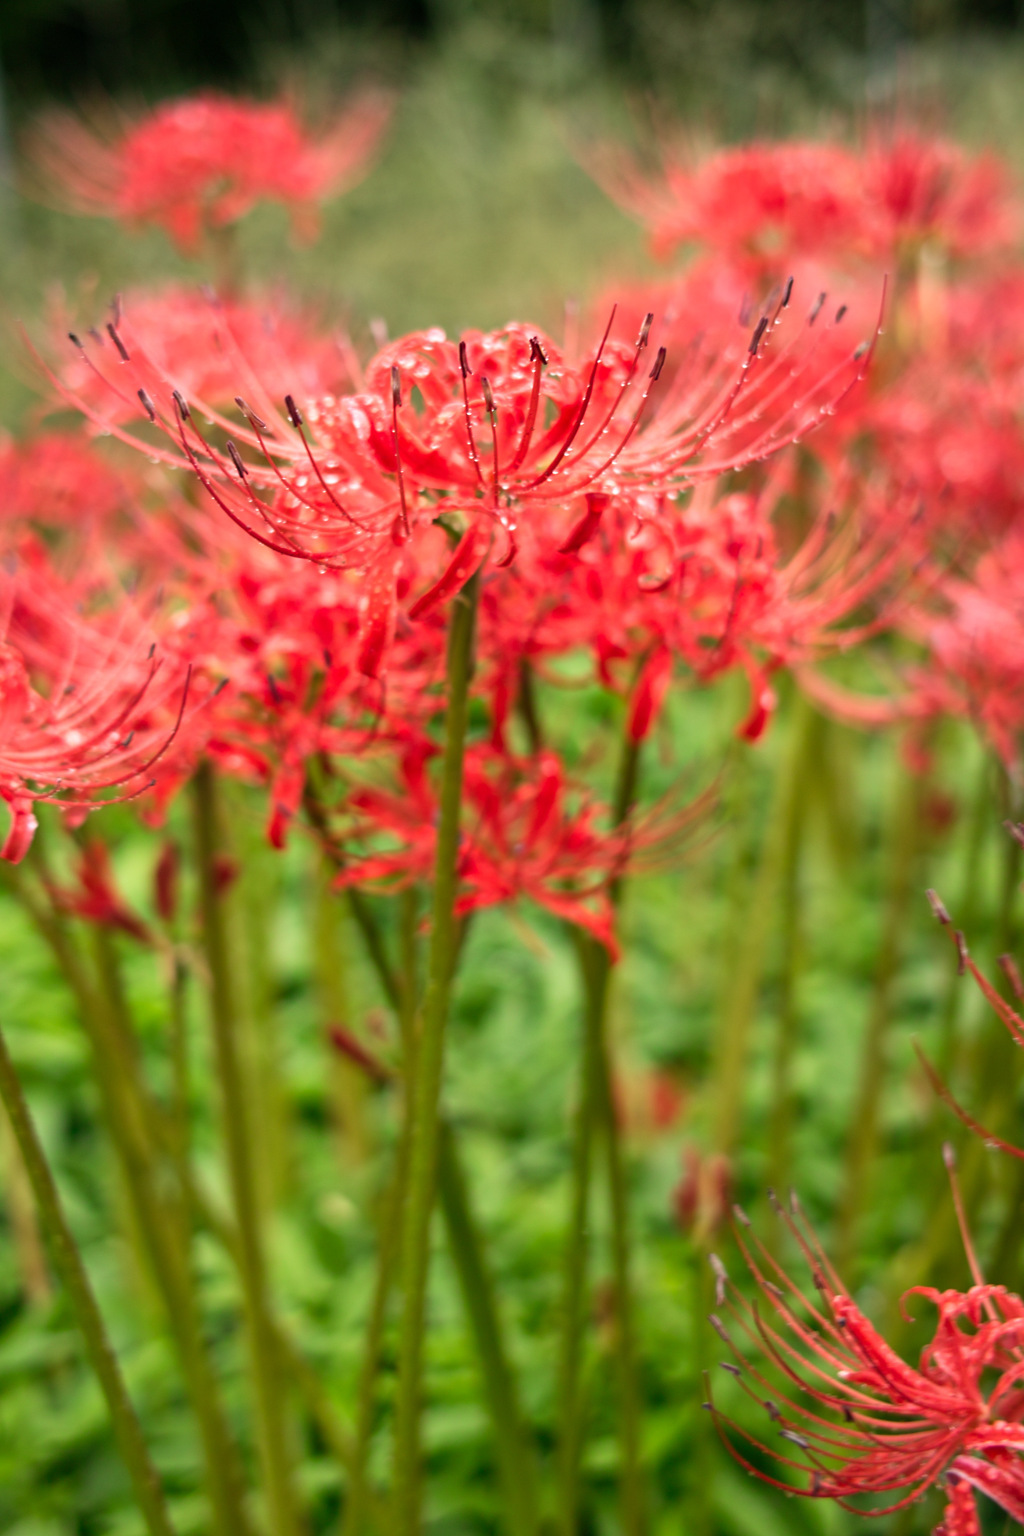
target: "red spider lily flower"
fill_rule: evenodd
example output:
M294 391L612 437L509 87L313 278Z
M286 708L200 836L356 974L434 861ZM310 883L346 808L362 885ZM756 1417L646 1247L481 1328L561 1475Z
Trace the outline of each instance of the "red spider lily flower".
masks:
M185 711L189 679L188 668L155 655L156 646L134 608L88 618L80 610L82 587L62 585L53 574L24 568L3 577L0 588L0 791L10 810L11 824L0 857L16 863L27 853L37 824L33 808L38 801L59 801L76 820L110 798L96 798L101 791L114 790L117 801L132 798L152 786L158 768L178 734Z
M847 471L824 485L822 509L788 555L779 550L787 531L775 529L776 510L785 505L791 482L790 466L780 465L759 492L726 493L711 484L698 487L686 502L652 497L620 498L605 512L601 529L573 559L553 556L525 536L517 566L483 591L481 604L482 688L491 690L499 740L523 663L557 683L558 659L571 652L588 651L601 684L627 696L627 730L635 742L653 728L673 676L681 667L700 685L739 667L750 681L751 704L738 732L751 741L764 733L775 705L771 676L781 667L800 669L897 623L912 593L907 580L921 543L912 506L887 505Z
M221 297L209 290L172 284L157 291L132 291L114 303L112 313L115 328L122 311L130 312L134 329L145 338L151 366L173 382L185 398L229 408L242 389L258 400L265 393L277 401L291 389L300 399L315 399L362 387L362 370L351 343L343 331L324 329L316 312L298 307L277 293L250 298ZM137 419L140 402L135 394L122 403L85 355L77 355L63 373L68 387L88 405L121 422ZM54 306L48 319L54 336L64 336L78 327L78 319L63 306ZM94 348L110 348L112 358L118 356L114 339L97 326L89 334Z
M706 1239L719 1230L729 1217L733 1178L730 1160L722 1153L703 1153L691 1143L683 1151L683 1175L673 1193L673 1206L676 1219L683 1231L693 1231L699 1239Z
M140 495L138 476L101 456L94 444L80 434L52 431L18 443L12 442L0 447L0 513L8 542L14 525L44 525L49 533L104 528L131 513Z
M77 882L73 887L51 884L50 893L56 906L62 911L99 925L115 928L145 944L152 944L153 937L146 923L127 906L115 886L108 847L97 839L89 839L82 848L75 873Z
M232 520L276 553L362 574L364 615L360 665L369 676L381 672L394 632L399 586L410 583L408 614L414 620L450 599L485 560L507 566L517 554L520 525L530 521L556 548L574 555L596 534L607 506L618 496L657 486L665 491L764 459L817 424L847 396L867 368L873 343L834 342L841 317L798 312L789 283L771 297L754 326L710 335L691 330L689 349L659 390L666 352L659 348L652 368L643 363L654 319L646 318L634 346L611 339L612 324L582 364L570 363L553 342L522 325L449 342L440 331L420 332L387 346L370 361L360 393L298 402L286 394L283 413L263 390L237 399L242 426L199 397L188 401L150 357L147 345L125 316L106 327L112 347L75 341L80 356L107 384L113 400L110 416L63 384L57 387L96 423L141 446L119 420L132 401L174 444L160 456L192 467L213 499ZM221 450L199 426L199 417L233 435Z
M684 833L706 806L706 798L676 816L653 817L610 829L607 812L572 785L557 754L545 749L529 760L519 760L481 743L466 750L463 833L457 871L460 891L455 908L460 915L525 897L590 933L617 958L610 886L652 846ZM345 865L338 882L343 886L382 883L394 889L429 879L434 866L437 822L436 790L427 769L435 748L420 738L408 742L399 760L400 790L361 786L349 792L341 818Z
M847 265L850 256L891 263L929 243L957 258L1008 249L1019 223L1004 167L992 156L972 157L953 144L905 130L873 134L861 150L813 142L758 143L715 151L703 159L666 146L659 175L645 173L623 152L610 147L584 157L594 175L613 199L649 227L654 253L664 258L679 246L698 245L764 273L799 256L825 255Z
M957 951L959 973L969 972L985 998L1018 1046L1024 1046L1024 1018L999 993L972 959L963 933L953 927L949 913L935 891L926 892L933 913L949 934ZM1006 1141L986 1129L961 1106L919 1046L915 1043L917 1055L936 1093L968 1128L983 1139L986 1145L1002 1151L1024 1162L1024 1149ZM1012 956L1005 954L1000 957L1000 964L1019 1003L1024 1000L1024 981ZM1007 823L1007 830L1020 843L1024 844L1024 825Z
M723 1431L724 1443L741 1465L774 1486L809 1497L833 1499L843 1507L874 1516L905 1508L931 1486L944 1486L949 1501L940 1530L947 1536L979 1536L980 1526L971 1491L982 1491L1017 1522L1024 1518L1024 1302L1001 1286L984 1285L969 1247L968 1256L976 1282L965 1292L916 1286L903 1299L921 1298L937 1310L936 1333L914 1369L892 1350L848 1294L792 1198L792 1216L780 1212L808 1262L819 1301L810 1300L754 1236L749 1244L737 1230L737 1242L767 1304L767 1312L745 1300L714 1256L717 1311L711 1321L733 1356L725 1365L751 1399L766 1410L786 1448L779 1453L711 1407L719 1427L728 1425L761 1454L799 1475L799 1482L785 1481L755 1466ZM900 1495L885 1509L860 1509L852 1500L881 1492ZM767 1356L777 1380L745 1356L744 1344ZM741 1226L750 1228L745 1215L735 1208ZM956 1181L953 1197L962 1213Z
M52 113L39 123L32 145L35 161L48 185L78 212L115 218L132 225L154 224L164 229L184 252L194 251L203 233L238 222L261 200L274 200L289 208L296 231L310 238L316 230L318 204L352 186L365 172L390 115L389 99L377 91L360 94L319 136L308 136L289 102L255 103L210 92L162 104L138 122L121 122L113 135L96 132L67 112Z

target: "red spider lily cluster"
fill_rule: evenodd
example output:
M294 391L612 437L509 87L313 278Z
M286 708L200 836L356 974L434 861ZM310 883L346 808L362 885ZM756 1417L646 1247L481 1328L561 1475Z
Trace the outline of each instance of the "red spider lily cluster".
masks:
M846 1291L793 1200L793 1215L780 1214L802 1249L820 1300L812 1302L755 1237L752 1246L741 1233L750 1224L739 1209L737 1241L765 1300L766 1315L732 1287L720 1262L715 1258L719 1310L711 1319L732 1357L724 1366L766 1414L786 1449L783 1454L747 1433L751 1446L804 1479L794 1484L753 1466L731 1440L726 1443L744 1465L783 1490L834 1500L861 1513L881 1514L903 1509L936 1483L944 1487L948 1504L939 1530L947 1536L972 1536L981 1530L973 1493L983 1493L1015 1521L1024 1520L1024 1426L1021 1422L1024 1376L1024 1302L1002 1287L977 1281L966 1293L914 1286L903 1302L923 1301L937 1310L936 1332L915 1369L891 1349ZM860 1495L899 1494L884 1509L850 1503ZM744 1344L766 1355L777 1380L746 1358ZM715 1410L720 1425L731 1423Z
M308 239L316 233L319 204L352 186L364 175L389 118L388 98L372 92L357 98L317 135L307 133L289 101L255 103L210 93L166 103L138 121L119 121L106 132L91 130L72 114L54 113L39 125L33 143L34 160L53 193L76 211L118 219L131 226L153 224L163 228L183 251L195 251L204 232L235 224L263 200L277 201L289 209L296 231Z
M0 504L6 548L0 592L0 789L11 819L0 857L16 863L30 851L39 802L58 803L73 826L104 802L135 800L155 819L200 762L265 789L267 838L278 849L304 826L333 863L337 889L385 893L426 886L442 860L452 617L473 612L451 918L526 899L618 956L616 896L624 874L673 855L708 802L637 804L635 767L681 692L735 674L747 683L735 734L755 744L770 726L783 669L821 706L867 725L943 714L969 716L1007 765L1017 766L1024 729L1024 611L1015 591L1024 525L1023 282L1011 256L1018 211L1000 167L942 142L899 131L863 145L757 145L683 163L669 157L657 181L607 156L597 169L620 200L649 224L657 253L697 249L688 266L641 289L625 282L594 302L562 341L525 322L451 337L427 328L368 351L285 299L170 290L121 298L92 326L60 314L39 354L54 409L75 408L86 425L0 450ZM913 1290L938 1310L937 1334L915 1370L892 1351L856 1306L797 1212L785 1219L809 1262L821 1301L808 1302L762 1246L738 1239L772 1319L717 1282L744 1343L715 1315L742 1386L767 1409L810 1496L839 1500L895 1492L897 1509L941 1481L948 1499L944 1536L975 1536L974 1490L1023 1519L1024 1303L979 1278L967 1293ZM162 225L186 247L273 196L303 219L362 166L385 120L380 101L359 104L319 141L307 140L287 106L259 107L208 97L163 108L104 146L68 120L50 122L42 142L79 207ZM86 840L73 883L47 887L56 908L155 942L117 893L103 845ZM726 1215L731 1177L726 1155L691 1154L677 1200L679 1218L703 1239ZM569 687L597 690L635 780L612 790L603 738L580 742L553 717ZM873 698L848 692L828 669L831 657L877 650L892 686ZM169 925L176 866L169 858L158 881L158 910ZM961 952L1019 1043L1024 1023L990 988ZM785 1383L780 1394L743 1349L762 1348Z

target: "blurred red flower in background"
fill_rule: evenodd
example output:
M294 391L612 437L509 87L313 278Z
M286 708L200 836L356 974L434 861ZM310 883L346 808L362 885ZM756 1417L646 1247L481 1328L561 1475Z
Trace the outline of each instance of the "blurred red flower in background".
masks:
M296 231L308 237L316 232L318 204L352 186L365 172L390 115L390 100L380 92L367 91L356 97L319 135L307 134L288 100L260 104L210 92L163 103L138 121L120 120L111 132L96 131L68 112L53 112L39 121L31 142L31 154L48 187L79 212L116 218L128 224L158 224L185 251L194 251L204 231L235 223L263 199L277 201L289 208Z

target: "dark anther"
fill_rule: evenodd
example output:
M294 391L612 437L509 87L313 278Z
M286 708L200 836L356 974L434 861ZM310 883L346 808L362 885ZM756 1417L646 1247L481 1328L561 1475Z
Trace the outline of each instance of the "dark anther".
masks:
M175 389L172 392L172 396L178 415L182 421L189 420L191 415L190 408L179 390Z
M720 1368L726 1371L739 1379L742 1375L741 1369L732 1362L719 1362Z
M784 1295L779 1286L766 1279L762 1279L761 1283L764 1290L774 1300L780 1303L784 1301Z
M1007 820L1003 822L1004 828L1015 841L1024 846L1024 825Z
M951 921L948 911L934 889L928 888L925 894L934 915L939 922L945 926L950 925Z
M998 963L1006 976L1017 999L1024 999L1024 984L1018 967L1013 957L1008 954L1003 954L998 957Z
M958 955L958 974L963 975L967 968L967 962L969 954L965 936L959 929L955 933L955 938Z
M791 1430L784 1428L779 1431L781 1437L786 1439L800 1448L804 1450L809 1450L809 1443L806 1438Z
M653 313L648 313L645 317L638 337L637 348L643 348L647 345L651 328L653 324L654 317Z
M835 317L835 323L837 324L841 322L847 312L848 305L844 304L838 308Z
M769 1187L767 1191L767 1198L774 1212L778 1215L782 1215L782 1209L774 1188Z
M213 697L217 697L228 685L229 680L226 676L218 683L214 691Z
M813 326L827 298L827 292L821 292L811 309L808 319L808 325Z
M119 749L123 751L129 748L134 737L135 732L131 731L118 743Z
M126 363L130 361L130 356L115 327L112 322L108 322L106 326L106 330L118 351L122 359Z
M848 1405L842 1403L841 1407L841 1411L844 1421L848 1423L854 1423L856 1418Z
M748 1228L752 1226L750 1220L740 1205L734 1204L732 1208L735 1218L742 1225Z
M242 397L236 395L235 403L239 409L253 427L260 431L268 431L269 427L252 409Z
M280 707L282 700L275 680L272 674L267 673L266 678L268 688L275 706Z
M75 347L80 350L84 350L82 342L76 333L72 332L68 332L68 338Z
M156 648L155 642L151 644L149 650L147 654L147 660L152 660L155 654Z
M770 1399L765 1399L763 1405L772 1421L777 1422L780 1417L780 1412L776 1403Z
M284 402L291 426L296 429L300 428L303 423L303 419L296 404L292 395L288 394L284 398Z
M715 1295L716 1305L720 1306L724 1305L726 1296L726 1286L728 1279L727 1273L721 1259L714 1253L709 1253L709 1263L715 1278Z
M752 355L756 354L759 345L768 325L768 316L762 316L754 330L749 346L749 353Z
M471 376L472 371L469 365L468 360L466 344L464 340L460 340L459 345L459 359L462 376L465 379ZM536 339L531 339L531 358L533 354L533 349L536 343Z
M868 353L869 345L866 341L859 343L852 356L854 361L859 361Z
M788 308L791 297L794 284L794 279L791 275L787 281L783 295L781 308Z
M481 387L484 397L487 410L489 414L493 415L495 410L495 404L493 394L489 380L486 376L481 376Z
M240 479L245 479L247 474L247 470L236 446L233 441L228 440L226 444L227 451L238 474Z
M655 363L651 370L650 375L651 380L656 382L659 378L667 356L667 352L665 347L660 347L656 356Z
M812 1281L815 1287L820 1291L827 1294L827 1289L824 1278L820 1271L816 1269L812 1271Z
M530 353L531 361L539 359L543 365L547 365L548 359L541 345L538 337L534 336L530 340Z
M156 414L155 407L151 398L145 389L140 387L137 392L139 399L147 413L151 421L155 422L156 418Z
M396 365L392 365L390 370L392 399L393 405L396 409L401 407L402 403L401 384L399 371Z
M725 1327L720 1318L715 1313L709 1314L709 1322L724 1342L731 1345L731 1339Z

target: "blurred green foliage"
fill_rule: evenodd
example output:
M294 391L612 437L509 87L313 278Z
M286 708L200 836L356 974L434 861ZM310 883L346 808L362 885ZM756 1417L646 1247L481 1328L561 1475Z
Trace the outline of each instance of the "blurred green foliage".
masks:
M161 25L191 40L138 70L84 53L76 75L37 42L73 10L11 0L0 9L0 57L25 74L12 94L18 123L41 93L297 77L314 103L369 66L402 88L394 128L380 164L363 185L328 211L320 245L296 251L274 213L258 213L242 232L246 267L257 281L284 284L361 338L375 315L392 328L489 326L514 315L558 329L564 301L650 269L638 231L592 185L571 151L589 133L633 132L650 108L636 86L648 86L705 133L850 129L869 95L936 118L1024 163L1024 52L1016 38L944 41L964 13L936 5L896 29L907 44L898 69L865 53L862 15L809 26L801 7L667 5L395 9L388 27L251 5L216 47L212 39L230 12L151 3L141 48L156 50ZM684 1092L680 1121L630 1139L653 1535L837 1536L854 1522L828 1504L784 1502L719 1455L700 1407L700 1368L718 1358L705 1325L704 1258L675 1219L683 1147L705 1142L710 1111L706 1084L793 714L787 704L764 745L732 765L711 839L682 869L635 881L625 907L626 954L613 1004L624 1081L664 1070ZM565 1210L580 1001L570 943L551 919L529 912L486 914L474 923L457 992L445 1102L463 1135L474 1203L485 1230L529 1414L548 1470L555 1431L552 1338ZM236 898L237 944L274 1011L271 1057L280 1113L292 1133L275 1223L275 1279L286 1317L342 1414L351 1412L373 1272L376 1219L396 1128L388 1092L372 1096L364 1160L339 1152L323 1004L314 984L310 941L315 855L298 833L284 857L262 846L260 797L238 792L232 822L246 859ZM898 742L826 726L809 779L791 1174L827 1240L833 1233L891 880L893 802L907 790ZM943 1202L939 1139L958 1130L936 1106L913 1061L913 1036L939 1057L954 961L922 898L926 884L962 906L971 806L986 767L966 729L938 733L930 776L917 782L925 831L913 868L890 1004L877 1142L850 1278L874 1316L900 1329L894 1293L910 1280L964 1284L967 1267L933 1217ZM81 1029L61 980L12 899L0 895L4 1019L184 1535L203 1527L194 1490L198 1455L150 1280L124 1237L124 1206L100 1122ZM30 1306L11 1220L11 1151L3 1147L4 1226L0 1230L0 1529L16 1536L137 1536L139 1529L99 1397L59 1294ZM7 322L25 318L37 336L47 300L97 314L113 291L202 273L175 258L164 241L51 212L7 195L0 282ZM471 1346L439 1232L429 1342L430 1520L439 1534L497 1530L493 1455ZM783 959L773 910L745 1089L736 1192L764 1226ZM686 763L695 788L720 771L744 704L732 686L679 697L646 770L649 793L670 788L669 760ZM614 1530L616 1445L610 1345L599 1280L608 1274L605 1212L592 1229L595 1271L587 1489L588 1531ZM241 1421L246 1397L235 1278L218 1247L201 1237L196 1248L208 1324L231 1412ZM152 955L118 939L148 1074L159 1092L168 1078L164 976ZM1004 844L991 777L971 937L977 955L994 965ZM123 808L103 817L125 893L147 911L156 843ZM201 999L191 997L196 1143L204 1177L221 1185ZM1014 1194L1006 1166L984 1157L974 1175L972 1209L984 1258L996 1248ZM382 1029L383 1000L351 924L342 918L348 1020L362 1033ZM342 1474L306 1423L302 1467L318 1532L334 1529ZM0 416L10 428L30 419L38 378L13 338L0 358ZM607 700L585 692L548 710L568 749L602 720ZM997 1026L966 989L960 1004L960 1080ZM898 1536L934 1523L928 1504L893 1527ZM388 1464L383 1409L374 1471ZM104 27L143 11L109 5Z

